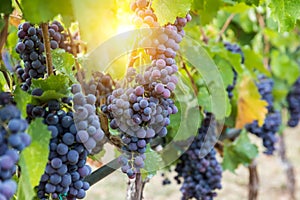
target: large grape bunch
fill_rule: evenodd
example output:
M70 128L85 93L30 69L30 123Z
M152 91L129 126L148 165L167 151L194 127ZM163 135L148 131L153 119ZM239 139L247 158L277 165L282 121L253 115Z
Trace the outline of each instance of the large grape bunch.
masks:
M159 24L149 1L145 0L138 0L132 3L131 8L135 13L134 18L134 22L137 27L148 28L157 28L150 30L147 36L141 41L145 47L146 52L150 57L152 64L146 68L145 73L137 73L137 70L132 66L129 67L126 75L127 87L120 87L115 89L107 99L107 105L102 106L102 111L109 116L111 128L116 129L121 133L120 136L123 142L123 149L124 155L119 159L122 166L122 171L127 174L130 178L134 178L136 173L144 166L145 153L147 144L155 137L164 137L167 133L167 127L170 123L170 115L178 112L177 108L171 98L172 93L175 89L178 79L175 74L178 70L175 60L176 53L179 49L179 44L185 34L183 28L187 22L191 20L190 14L185 18L177 18L175 23L161 27Z
M225 42L224 45L227 50L235 54L240 54L241 58L241 64L244 64L245 59L244 54L241 48L236 44L232 44L228 42ZM237 81L237 77L238 75L235 69L233 68L232 68L234 75L233 81L231 85L227 86L226 91L227 89L228 97L231 99L233 96L233 91L236 85Z
M202 123L202 126L198 130L198 134L186 152L181 155L175 169L177 175L175 178L181 186L180 190L182 194L182 200L186 200L194 198L198 200L212 200L216 195L215 189L222 189L221 181L222 177L222 168L216 158L216 152L214 148L212 148L216 138L215 128L216 124L215 120L212 114L208 113Z
M29 22L25 22L19 25L18 36L19 40L16 46L16 51L20 56L24 63L24 69L18 65L16 71L23 83L21 87L23 90L27 91L31 84L31 79L43 78L46 71L46 59L43 53L45 49L44 45L42 32L41 28L31 24ZM62 25L59 22L55 21L49 26L48 30L50 39L50 44L52 50L58 48L63 39L61 33L64 29Z
M296 127L298 125L300 118L300 79L299 77L292 87L287 96L288 108L289 114L290 112L290 117L288 121L288 126L292 127Z
M91 173L91 168L86 164L86 160L89 153L83 145L76 140L78 132L74 123L73 112L67 112L63 110L64 103L56 100L49 100L45 107L39 106L28 105L27 109L27 113L30 119L33 119L37 117L44 117L44 123L48 126L48 130L51 131L51 138L49 146L50 152L48 158L48 162L39 183L37 196L41 199L50 199L48 198L57 199L65 196L69 199L84 199L86 192L89 188L89 184L82 179Z
M21 114L17 107L11 103L12 99L10 94L4 92L0 94L1 99L0 102L0 200L7 200L11 199L16 191L17 187L16 182L12 178L16 172L16 166L19 160L19 155L22 150L26 147L30 145L31 141L31 137L25 132L28 126L27 121L21 118Z
M276 132L278 131L281 124L282 123L281 118L281 114L280 112L275 110L273 106L273 97L272 93L273 85L274 84L272 79L266 78L265 76L261 75L260 74L259 79L259 80L256 84L263 100L265 100L268 104L267 109L268 107L268 112L264 122L263 126L259 126L257 121L254 121L253 123L246 125L246 128L249 132L254 134L259 137L263 139L263 144L266 149L264 153L268 155L274 154L273 153L275 149L275 144L277 141Z
M73 84L71 90L74 95L73 100L74 104L73 105L75 112L74 114L75 124L78 131L76 141L83 144L87 150L93 154L99 153L101 150L103 145L104 133L102 129L101 130L101 125L98 117L96 114L96 109L95 104L97 99L95 95L89 93L86 97L82 92L80 84Z

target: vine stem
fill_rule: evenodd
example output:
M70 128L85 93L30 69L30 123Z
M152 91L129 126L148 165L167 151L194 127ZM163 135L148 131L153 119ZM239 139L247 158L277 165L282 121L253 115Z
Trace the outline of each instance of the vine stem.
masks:
M206 34L203 28L204 27L200 27L200 31L202 36L202 41L206 44L208 44L209 38Z
M263 34L264 46L264 55L263 62L266 69L269 69L269 59L267 55L268 55L270 51L270 47L269 38L265 35L267 34ZM262 30L262 32L265 28L265 21L262 15L258 13L256 13L256 15L258 22L259 25Z
M255 160L253 160L251 164L248 166L249 174L249 186L248 184L249 191L248 196L248 200L257 200L258 198L259 182L259 178L257 168L257 164Z
M236 14L231 14L227 19L218 35L217 40L216 38L216 42L220 41L221 38L224 33L230 24L233 19L235 15Z
M46 60L47 72L48 76L52 75L53 73L52 60L50 44L49 32L48 31L48 23L42 23L41 25L43 37L45 49L46 55Z
M140 173L137 173L136 176L135 180L129 180L128 184L127 193L127 200L142 200L143 198L143 194L144 184L142 180L142 177Z
M293 165L287 157L286 154L286 147L284 134L283 131L279 138L279 154L281 161L283 164L284 170L286 174L287 184L287 188L289 192L289 195L291 200L295 200L296 198L295 194L296 188L296 182L294 166Z

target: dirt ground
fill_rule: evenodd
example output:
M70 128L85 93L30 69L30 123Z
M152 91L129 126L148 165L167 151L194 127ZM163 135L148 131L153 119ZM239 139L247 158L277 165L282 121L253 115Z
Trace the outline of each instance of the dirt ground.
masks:
M268 156L260 154L258 158L257 157L258 170L260 181L259 196L258 200L289 200L289 196L286 187L286 177L284 171L284 167L282 164L278 155L272 156ZM118 171L94 185L88 192L86 199L89 200L121 200L126 198L127 177L119 171ZM235 174L225 171L223 174L223 189L219 191L216 200L247 200L248 190L248 167L240 166ZM179 189L181 187L174 182L172 177L176 174L169 174L170 179L172 179L172 184L165 186L161 184L163 179L160 172L156 176L151 179L150 183L146 185L144 196L144 200L180 200L181 195ZM286 131L286 137L287 155L294 165L296 175L296 179L300 180L300 127L297 129L290 129ZM300 200L300 188L298 183L296 190L296 199ZM254 137L251 137L256 144L260 144L260 140L258 140Z

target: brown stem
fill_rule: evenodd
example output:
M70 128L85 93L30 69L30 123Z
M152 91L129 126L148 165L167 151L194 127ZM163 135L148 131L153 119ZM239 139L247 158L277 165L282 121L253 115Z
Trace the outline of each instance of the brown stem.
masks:
M269 69L269 60L268 55L270 51L270 44L268 36L265 34L263 34L264 46L264 57L263 62L266 69ZM257 13L256 12L256 16L260 27L262 31L265 29L265 23L264 18L261 14Z
M208 44L209 38L209 36L208 38L203 28L201 27L200 26L200 30L202 37L202 41L206 44Z
M249 186L248 200L257 200L258 198L259 182L259 178L257 168L257 164L255 160L253 160L251 164L250 164L248 168L249 172L249 183L248 188Z
M231 14L227 19L218 35L216 42L217 40L217 42L220 41L221 38L223 34L226 30L230 24L235 15L236 14Z
M44 44L45 48L46 56L46 60L47 72L48 76L52 75L53 74L52 59L51 53L50 40L48 30L48 23L42 23L41 25L43 37Z
M194 80L192 76L187 68L185 63L182 59L182 58L181 56L182 64L182 68L187 74L191 82L195 95L198 96L198 89Z
M142 200L143 198L142 193L143 195L143 184L142 177L140 173L137 173L134 181L129 181L127 191L127 200Z
M109 123L107 118L105 114L101 112L100 111L97 115L99 116L100 121L102 130L104 131L105 135L109 141L110 143L119 148L122 148L122 143L120 138L112 135L109 131L109 125L108 125Z
M5 24L0 34L0 56L2 52L2 49L4 45L6 42L8 34L8 29L9 19L9 15L5 15L4 18Z
M77 72L77 78L80 84L83 85L83 77L81 72L80 71L80 67L77 57L76 43L75 45L70 29L68 29L68 35L70 39L70 42L72 53L75 59L75 65ZM81 88L84 90L84 87Z
M295 194L296 188L296 181L294 167L293 165L287 157L286 154L286 147L284 134L283 132L281 136L280 134L279 143L279 154L281 161L283 164L284 170L286 174L287 184L287 188L289 192L290 200L295 200L296 198Z

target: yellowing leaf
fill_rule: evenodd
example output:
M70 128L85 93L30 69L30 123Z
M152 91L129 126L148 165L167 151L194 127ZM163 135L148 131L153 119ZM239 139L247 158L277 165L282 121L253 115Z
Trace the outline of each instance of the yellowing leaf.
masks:
M268 113L266 106L267 106L267 102L263 100L261 100L261 97L256 86L254 82L250 77L244 76L241 83L240 84L238 90L238 112L236 120L236 128L242 128L247 124L251 123L256 120L258 121L259 126L262 126L264 122L267 111Z

